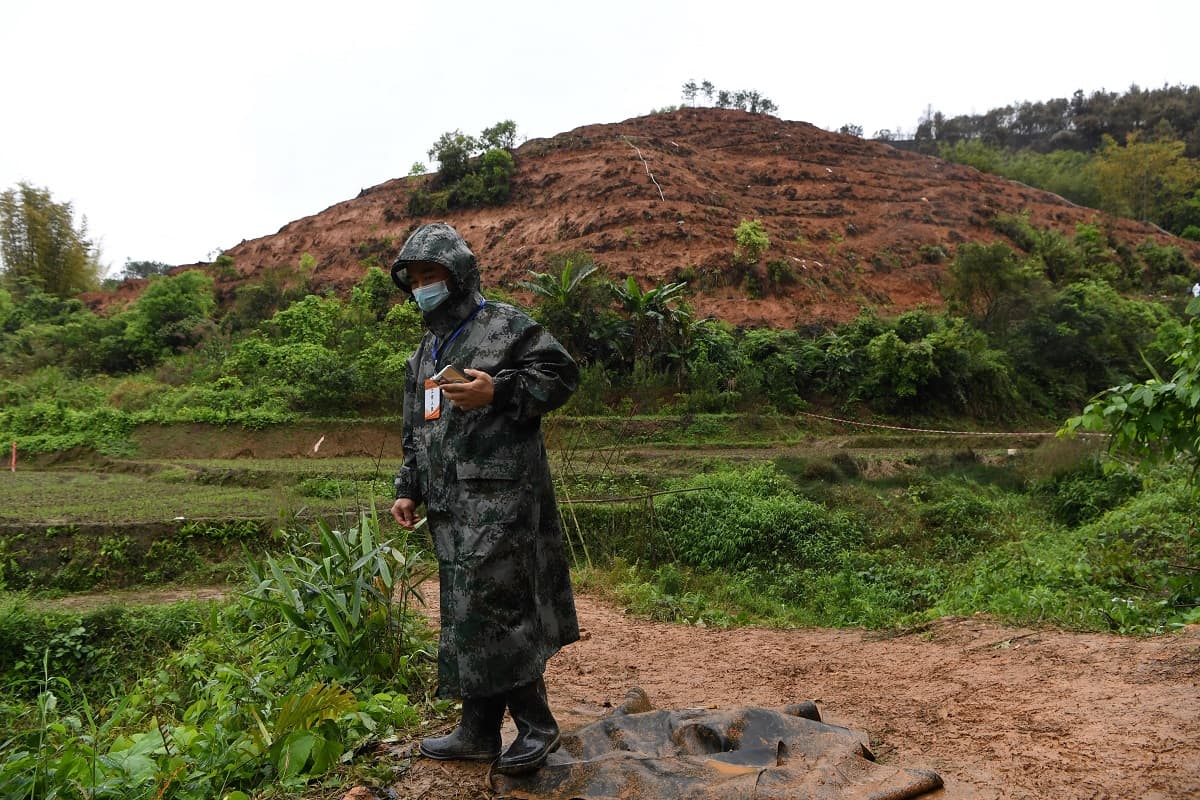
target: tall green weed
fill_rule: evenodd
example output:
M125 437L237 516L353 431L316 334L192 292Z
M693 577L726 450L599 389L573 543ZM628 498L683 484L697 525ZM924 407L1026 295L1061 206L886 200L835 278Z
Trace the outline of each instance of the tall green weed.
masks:
M280 614L283 629L303 643L300 662L325 664L336 679L350 675L398 677L406 683L421 677L420 659L432 659L432 653L424 647L424 621L414 616L415 605L422 602L418 587L435 573L436 567L410 544L408 531L393 540L381 538L378 515L373 511L360 514L356 524L339 531L323 520L316 524L316 542L289 534L289 546L283 555L248 561L253 584L246 597Z
M432 664L432 637L413 607L417 582L424 573L424 556L407 538L389 539L380 534L377 516L365 514L343 532L321 525L313 537L293 536L290 552L255 563L249 597L193 616L196 632L180 649L143 668L143 676L104 693L91 681L76 682L84 665L109 648L69 627L47 640L38 664L27 654L7 669L23 676L24 695L35 694L33 704L22 709L6 697L6 732L0 736L0 796L38 798L237 798L298 791L313 778L341 768L368 742L417 723ZM15 639L42 625L39 613L19 610L0 619L0 634Z

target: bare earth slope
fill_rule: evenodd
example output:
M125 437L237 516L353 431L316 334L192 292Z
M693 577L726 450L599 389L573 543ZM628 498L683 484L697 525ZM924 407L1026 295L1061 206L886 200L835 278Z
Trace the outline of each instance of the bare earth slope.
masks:
M791 327L847 320L867 305L889 315L921 305L940 306L938 286L946 266L923 259L921 247L940 246L951 258L960 242L998 238L987 222L998 213L1029 213L1032 224L1072 233L1077 222L1094 222L1107 228L1116 242L1134 246L1149 237L1183 247L1193 259L1200 258L1200 246L1159 233L1154 228L1072 205L1059 197L965 167L797 122L734 110L689 108L607 124L589 125L549 138L528 141L515 150L516 173L511 201L496 208L457 210L442 216L461 230L482 261L488 285L510 288L532 268L544 271L548 255L573 251L589 252L617 280L631 273L644 282L686 279L696 292L697 311L736 323ZM290 223L274 234L243 242L227 251L239 275L216 278L225 293L273 266L297 266L304 252L316 259L315 283L344 291L360 279L371 257L386 267L413 226L437 217L413 218L407 212L409 194L429 178L399 178L365 189L355 198ZM792 272L793 280L770 290L766 298L749 297L743 273L731 269L734 228L744 219L762 219L772 243L756 272L762 282L768 261ZM129 297L141 288L133 281L123 292Z
M1004 627L984 618L948 618L901 637L854 630L705 629L633 619L594 595L577 597L584 638L551 660L547 674L552 704L566 728L589 723L621 701L628 687L641 686L657 708L762 706L775 707L815 698L826 721L869 733L876 757L895 766L936 769L947 784L935 797L1020 800L1118 798L1161 800L1200 797L1200 627L1153 639ZM460 798L486 796L484 770L472 765L434 763L417 758L395 788L400 797ZM411 754L415 741L397 749ZM506 741L516 734L508 721Z

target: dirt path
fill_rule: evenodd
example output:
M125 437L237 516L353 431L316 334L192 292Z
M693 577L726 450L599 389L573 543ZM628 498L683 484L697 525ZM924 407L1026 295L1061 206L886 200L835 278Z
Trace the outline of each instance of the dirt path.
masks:
M588 723L619 703L630 686L642 686L657 707L779 706L806 699L816 700L826 721L868 732L877 758L899 766L936 769L947 783L939 798L1073 799L1138 798L1153 800L1200 797L1200 625L1175 635L1144 639L1004 627L982 618L942 619L922 631L892 638L857 630L700 629L631 618L602 599L585 595L577 599L584 639L564 650L550 662L547 677L552 702L565 728ZM402 797L486 797L480 768L416 759L394 790Z
M221 600L240 591L240 587L225 585L213 585L209 586L189 586L176 588L128 589L117 589L101 592L72 594L60 598L34 601L35 605L45 608L66 611L85 612L102 606L113 605L157 605L192 601L197 602Z

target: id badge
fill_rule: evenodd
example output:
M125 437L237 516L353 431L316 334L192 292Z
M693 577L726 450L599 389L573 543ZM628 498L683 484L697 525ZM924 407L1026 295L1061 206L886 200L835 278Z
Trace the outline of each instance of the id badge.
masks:
M428 421L431 420L436 420L440 418L441 390L437 383L430 379L424 380L424 419Z

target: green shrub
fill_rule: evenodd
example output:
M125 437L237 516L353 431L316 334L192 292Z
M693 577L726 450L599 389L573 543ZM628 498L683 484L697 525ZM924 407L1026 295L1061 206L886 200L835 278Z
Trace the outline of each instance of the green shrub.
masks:
M1001 535L1001 520L1004 510L994 491L974 481L957 478L953 478L914 485L908 489L907 495L915 503L923 541L933 557L957 562L983 549Z
M948 257L946 250L943 246L934 244L920 245L919 251L921 259L924 263L935 264L940 264L945 262Z
M391 280L389 274L379 267L371 266L363 277L351 290L349 305L363 315L367 324L378 323L385 319L397 294L396 289Z
M1156 340L1156 330L1170 318L1170 311L1156 303L1125 298L1108 283L1089 280L1072 283L1036 304L1029 317L1013 327L1009 334L1008 349L1012 357L1016 374L1024 381L1034 383L1059 409L1076 405L1104 389L1124 382L1147 371L1143 354L1149 355L1148 346Z
M1030 224L1030 216L1027 211L1020 214L999 214L988 222L994 230L1009 238L1020 248L1028 253L1032 253L1036 250L1039 238L1038 231Z
M134 417L124 412L105 406L82 409L72 408L60 401L38 400L28 404L0 410L0 438L8 442L16 441L19 450L28 453L42 453L63 451L78 447L90 448L107 455L128 455L132 448L130 435L135 425Z
M480 170L483 186L483 199L485 203L495 205L504 203L509 197L511 189L511 177L516 169L512 154L504 149L494 148L485 152L481 159Z
M1160 472L1160 482L1091 522L1069 531L1052 524L982 554L965 578L951 586L936 608L941 613L989 612L1017 622L1046 622L1080 628L1105 629L1123 633L1152 632L1200 618L1195 610L1200 594L1200 538L1194 526L1195 496L1190 486L1178 476Z
M416 217L437 214L444 214L449 210L451 192L447 190L437 191L430 191L420 186L410 192L407 208L409 215Z
M200 629L198 618L204 612L196 603L145 607L112 605L85 612L43 611L31 606L17 594L0 598L0 679L6 691L32 700L40 690L47 669L53 675L68 676L78 690L102 694L120 687L140 670L144 671L163 653L178 649Z
M197 270L187 270L175 276L154 276L130 309L125 337L131 352L138 353L138 364L155 363L164 355L195 345L206 333L205 327L216 307L212 278Z
M735 228L734 234L735 240L735 261L741 264L750 265L757 264L770 245L770 239L761 220L743 220Z
M734 380L743 395L766 400L780 411L791 411L801 407L798 389L805 384L808 371L807 366L802 360L805 345L796 331L780 331L763 328L747 330L741 338L736 355L725 355L722 360L737 367Z
M1180 276L1189 277L1194 273L1194 269L1181 249L1173 245L1163 246L1157 245L1153 240L1146 240L1137 247L1137 254L1145 265L1150 279L1154 283L1160 282L1169 276Z
M889 410L912 409L981 413L1002 412L1017 397L1005 354L990 347L986 336L961 319L919 310L904 314L893 323L894 327L872 338L865 347L865 363L853 395L869 400L878 407Z
M656 516L668 546L683 564L738 571L752 567L783 566L821 568L835 564L843 550L861 543L864 533L861 521L847 514L830 510L821 504L797 497L789 483L770 464L742 470L721 470L690 480L678 488L698 490L666 496L659 504Z
M795 272L790 262L781 258L772 260L767 263L767 280L774 286L781 286L794 284L796 281Z
M292 387L267 385L247 386L238 376L226 375L208 384L200 385L188 385L157 393L150 408L142 417L158 423L201 423L221 425L236 424L251 429L257 429L290 421L296 416L289 411L289 407L294 401L295 393Z
M1121 505L1141 491L1142 478L1133 472L1123 469L1105 470L1097 459L1088 459L1072 469L1035 483L1034 490L1046 498L1055 519L1066 526L1073 527L1095 520L1106 512Z
M897 625L927 610L941 597L950 572L939 565L923 565L915 563L898 551L874 553L843 553L834 569L762 570L749 573L740 578L750 591L757 591L779 599L790 606L804 624L828 626L859 626L878 628Z

